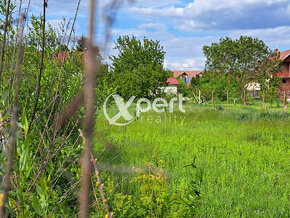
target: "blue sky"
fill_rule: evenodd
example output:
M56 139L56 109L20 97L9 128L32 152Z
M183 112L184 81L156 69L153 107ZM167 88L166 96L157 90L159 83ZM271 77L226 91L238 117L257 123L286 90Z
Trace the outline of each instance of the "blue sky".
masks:
M274 50L277 46L280 51L290 49L290 0L140 0L130 1L126 0L122 5L116 16L116 21L112 27L111 32L112 41L120 35L134 35L141 39L145 36L150 39L159 40L161 44L166 52L165 61L165 67L171 70L202 70L204 66L204 59L202 51L202 47L218 41L220 37L228 36L234 38L244 35L255 37L264 40L267 45ZM62 17L73 18L78 0L48 0L48 21L56 28ZM82 0L79 16L77 20L76 30L78 35L86 34L87 24L87 0ZM32 0L32 12L36 14L41 13L41 0ZM102 30L103 26L99 25L96 41L99 43L103 42ZM117 54L111 49L114 43L110 42L108 52L104 55L105 61L108 54ZM99 7L99 13L98 20L102 20L100 15L102 7L110 1L103 1Z

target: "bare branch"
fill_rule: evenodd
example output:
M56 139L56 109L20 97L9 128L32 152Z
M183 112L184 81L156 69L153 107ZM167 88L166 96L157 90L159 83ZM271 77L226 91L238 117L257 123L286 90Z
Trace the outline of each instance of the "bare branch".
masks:
M42 35L42 49L41 60L40 65L39 72L37 80L36 94L35 103L34 101L34 106L31 119L28 130L28 133L32 125L33 121L35 117L35 115L37 108L38 103L41 89L41 83L42 73L44 65L45 41L45 32L46 14L47 0L43 0L43 18Z
M89 3L90 12L89 23L89 31L87 43L88 52L86 56L87 61L85 62L86 66L86 73L84 87L84 96L85 102L86 116L84 126L86 136L85 145L84 151L81 160L82 172L82 176L81 191L79 197L80 208L79 215L80 217L84 218L88 217L89 213L89 196L91 173L91 165L90 158L92 145L94 122L94 99L95 101L94 91L96 75L96 71L99 67L98 63L100 60L96 61L96 51L93 40L95 32L95 0L90 0Z
M107 213L107 217L110 218L112 217L112 213L110 213L106 198L105 197L103 188L104 186L104 184L102 184L99 171L97 167L96 160L95 160L93 155L92 152L90 154L91 160L93 164L94 169L96 177L97 177L97 184L96 184L99 189L102 199L104 207L105 207ZM87 140L84 135L82 131L79 129L80 136L82 137L85 143L86 143Z

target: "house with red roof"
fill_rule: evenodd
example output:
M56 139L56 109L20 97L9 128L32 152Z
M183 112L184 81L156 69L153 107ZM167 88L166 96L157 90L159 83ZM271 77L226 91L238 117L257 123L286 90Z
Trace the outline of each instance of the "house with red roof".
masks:
M281 72L278 73L278 76L282 79L281 82L280 91L290 91L290 50L288 50L280 52L280 60L282 60L282 63Z
M185 83L190 84L191 80L198 75L201 75L202 73L202 71L173 71L173 75L175 78L180 77Z
M282 61L281 66L281 71L277 73L277 76L281 78L281 84L279 89L280 93L283 93L285 91L289 93L288 95L289 97L290 91L290 50L288 50L280 52L280 57L278 58ZM248 91L252 92L253 97L254 96L258 96L258 91L260 91L260 85L259 83L251 82L246 85ZM278 48L277 50L276 48L276 52L279 52Z
M177 94L177 91L179 84L178 80L175 78L168 78L166 82L167 84L167 85L164 89L164 93L171 94Z

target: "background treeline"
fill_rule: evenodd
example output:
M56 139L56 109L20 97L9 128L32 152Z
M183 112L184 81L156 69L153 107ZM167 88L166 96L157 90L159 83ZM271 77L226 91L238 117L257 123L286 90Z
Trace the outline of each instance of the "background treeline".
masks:
M278 97L277 95L281 80L278 76L278 73L281 69L281 65L280 54L278 50L273 51L260 39L244 36L237 39L232 39L228 37L220 39L218 43L213 43L209 46L203 46L203 52L206 59L205 68L202 74L198 75L191 80L190 89L185 88L184 83L179 90L187 96L192 96L193 93L198 94L198 90L204 90L205 98L210 99L212 94L211 91L215 91L215 98L219 100L226 100L227 91L231 93L231 97L242 98L244 91L247 91L248 86L254 86L260 89L260 94L265 91L272 94L271 98Z

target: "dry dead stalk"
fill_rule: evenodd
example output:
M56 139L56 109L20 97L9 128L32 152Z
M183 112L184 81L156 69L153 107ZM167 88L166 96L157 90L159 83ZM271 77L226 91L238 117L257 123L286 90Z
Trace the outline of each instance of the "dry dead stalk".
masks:
M79 0L77 6L74 18L71 30L68 41L69 43L74 29L75 24L78 14L81 1L82 0Z
M89 32L87 42L87 48L88 50L85 63L86 67L86 72L84 86L84 98L86 114L84 125L85 135L85 146L83 154L81 160L82 174L82 178L81 189L79 197L80 208L79 213L79 217L86 218L89 214L89 196L91 173L91 165L90 158L92 150L92 146L94 123L94 108L95 98L94 93L96 74L100 64L100 60L97 61L96 58L97 51L94 45L95 27L95 0L89 0L90 17L89 18Z
M95 189L92 178L91 180L91 184L93 188L93 194L97 204L98 209L101 210L99 203L99 199L97 197Z
M91 160L93 164L95 174L97 178L97 184L96 184L99 189L102 199L103 204L106 210L107 216L109 218L113 217L112 216L112 213L110 213L106 198L105 199L104 191L103 189L104 185L101 180L99 173L100 175L100 173L97 167L96 160L91 151L90 156ZM79 128L78 132L79 130L80 135L83 139L86 144L86 142L87 140L82 131Z
M39 72L37 80L36 92L36 96L34 104L34 106L31 118L29 125L28 131L28 133L30 129L34 120L36 111L37 109L39 99L41 88L41 83L42 73L44 66L45 41L45 32L46 14L47 0L43 0L43 18L42 35L42 51L40 65Z
M153 203L154 197L154 191L157 178L158 177L154 176L154 180L152 189L151 198L152 200L151 207L150 211L151 217L152 218L154 217L153 210L153 205L154 201Z

